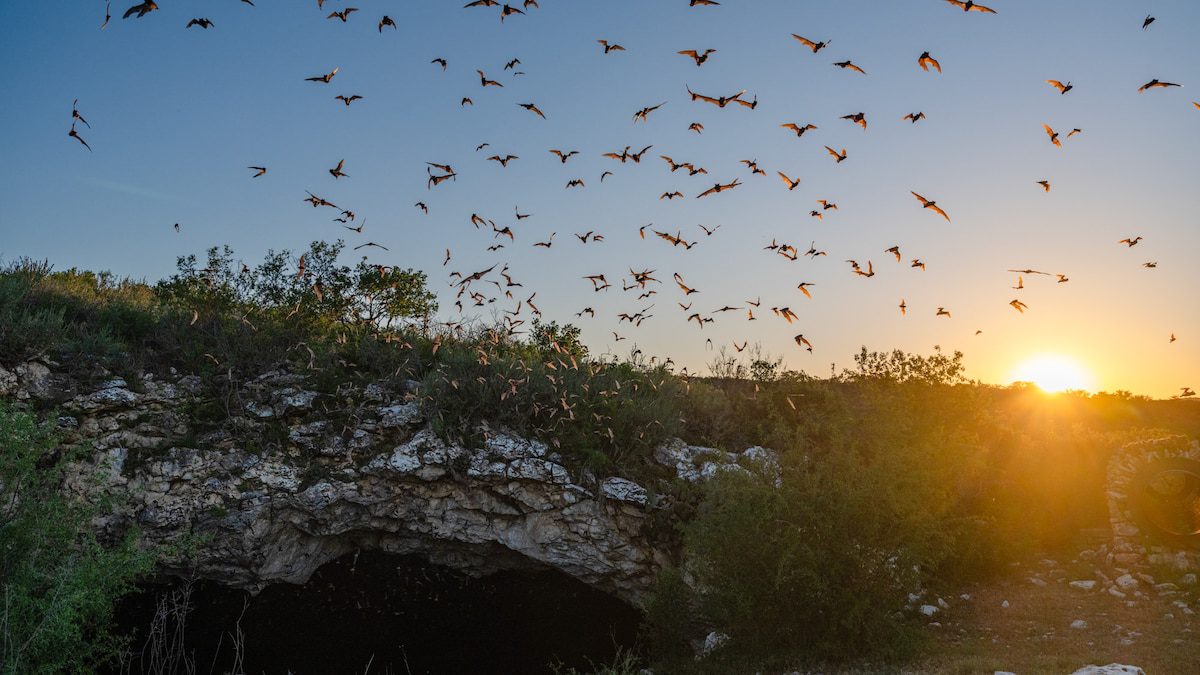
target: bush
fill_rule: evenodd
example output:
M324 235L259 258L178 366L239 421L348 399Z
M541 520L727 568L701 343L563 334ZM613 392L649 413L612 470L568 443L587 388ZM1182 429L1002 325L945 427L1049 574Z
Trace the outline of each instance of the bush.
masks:
M586 359L588 355L588 350L581 340L581 330L576 326L568 324L562 326L553 321L546 323L535 317L532 326L529 341L542 356L550 356L554 354L565 354L578 360Z
M781 669L795 663L885 655L894 659L914 646L915 628L903 617L909 594L936 582L940 573L975 546L979 531L962 489L978 479L982 454L975 445L984 407L978 387L961 384L960 355L925 359L901 354L877 355L864 352L863 369L829 382L785 372L769 382L727 384L719 390L700 388L689 398L693 417L729 407L725 420L738 420L754 440L766 440L781 453L779 471L724 472L704 487L693 517L683 525L682 576L664 573L646 618L652 643L671 648L684 626L704 626L730 636L730 643L711 658L718 669L734 663Z
M493 339L476 336L461 342L444 340L421 386L421 402L442 435L476 441L482 427L497 426L548 443L575 465L606 473L617 469L634 476L647 464L653 449L667 439L682 432L680 403L683 393L679 380L662 367L652 368L630 363L593 362L566 351L508 340L500 331L492 331Z
M909 593L926 585L955 543L954 493L928 473L931 448L897 443L886 453L876 453L874 445L849 439L819 455L796 452L784 453L779 487L772 472L724 472L706 486L694 518L684 525L683 567L696 589L689 602L681 601L682 588L674 574L663 575L648 615L651 633L677 645L681 626L704 625L731 637L725 651L766 667L805 661L881 655L897 657L913 646L914 629L901 617Z
M99 362L122 370L130 366L129 346L140 346L155 334L158 324L153 293L146 285L128 281L117 281L110 275L74 270L53 273L47 264L23 260L11 265L0 273L0 362L10 363L45 355L62 360L77 375L86 375L90 365Z
M422 272L357 263L353 267L337 263L344 247L341 243L314 242L296 259L289 251L269 252L263 263L253 268L236 262L231 249L209 249L203 268L195 255L178 258L178 273L153 286L129 280L116 280L111 274L79 271L52 272L48 264L22 260L0 271L0 363L13 363L43 355L67 364L78 375L86 375L98 366L128 374L149 367L159 370L174 367L197 373L258 374L287 360L315 368L335 366L352 354L361 339L395 338L412 323L425 323L438 307Z
M0 671L7 674L87 672L115 660L125 643L109 631L115 604L152 565L152 555L137 549L133 532L115 545L107 547L96 539L91 519L102 512L102 505L63 494L60 490L70 453L58 452L52 432L25 414L13 412L0 401L0 596Z

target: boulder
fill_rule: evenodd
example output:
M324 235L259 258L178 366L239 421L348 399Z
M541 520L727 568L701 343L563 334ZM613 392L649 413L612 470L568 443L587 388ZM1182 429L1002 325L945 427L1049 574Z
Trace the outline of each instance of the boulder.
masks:
M1138 667L1113 663L1103 666L1089 665L1075 671L1072 675L1145 675L1145 671Z
M1115 583L1117 587L1124 591L1128 591L1139 586L1139 581L1130 574L1124 574L1115 579Z

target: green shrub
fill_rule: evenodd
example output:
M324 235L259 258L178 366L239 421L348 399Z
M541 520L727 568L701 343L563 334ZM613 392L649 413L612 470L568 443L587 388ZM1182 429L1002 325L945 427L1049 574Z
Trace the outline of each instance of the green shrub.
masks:
M53 434L26 414L13 412L0 402L0 617L0 671L6 674L88 672L115 659L125 643L109 631L115 604L152 565L152 555L137 549L133 532L115 545L105 546L96 539L91 519L102 512L102 505L64 494L59 490L70 454L56 450Z
M685 661L692 656L690 641L694 639L692 606L696 599L692 589L686 582L682 571L674 567L666 567L658 574L654 591L645 604L645 612L642 631L651 650L661 662L674 663Z
M682 586L670 574L661 581L647 617L652 633L677 646L681 627L699 624L730 636L727 652L763 665L875 655L898 656L913 645L914 630L899 616L910 593L923 582L922 566L937 546L939 519L922 515L918 495L899 495L885 486L894 467L869 465L835 454L825 462L804 461L792 454L784 464L781 487L776 487L772 476L725 473L710 483L694 520L685 525L684 567L694 580L696 590L689 603L681 600Z
M725 472L704 486L692 519L683 524L682 568L692 582L691 599L675 572L664 574L647 613L648 629L657 646L677 644L682 627L706 626L732 638L713 660L717 667L731 657L765 667L875 655L896 658L914 645L914 628L903 616L909 593L937 582L937 574L978 536L961 488L978 478L981 454L975 445L983 406L976 386L958 384L957 356L930 369L898 355L889 360L869 359L870 369L832 381L819 381L801 374L785 373L770 382L724 386L725 397L702 389L694 400L700 410L731 408L730 416L781 453L779 483L775 471Z
M548 323L542 322L540 318L535 318L531 328L529 342L544 356L549 356L557 353L566 354L579 360L588 358L588 350L581 340L581 330L576 326L568 324L561 326L556 322L552 321Z
M0 271L0 362L8 364L44 355L64 364L78 376L86 375L99 366L120 372L176 368L204 375L222 372L227 377L256 375L287 361L314 370L338 367L364 339L392 338L413 322L426 322L438 306L422 272L369 265L362 261L352 266L337 263L344 244L316 242L295 259L289 251L269 252L263 263L253 268L235 262L232 249L209 249L204 265L194 256L179 257L177 274L154 285L115 278L110 274L73 270L53 272L48 264L21 260ZM304 274L296 271L303 259ZM371 361L359 365L370 371Z
M443 341L421 385L421 402L438 430L446 435L478 442L481 426L506 428L528 437L541 439L563 454L571 463L602 472L611 472L618 468L632 475L645 467L654 448L665 440L682 432L680 406L683 390L678 379L661 367L652 368L630 363L595 362L576 356L565 350L542 352L537 346L498 338L491 340L477 336L465 342Z

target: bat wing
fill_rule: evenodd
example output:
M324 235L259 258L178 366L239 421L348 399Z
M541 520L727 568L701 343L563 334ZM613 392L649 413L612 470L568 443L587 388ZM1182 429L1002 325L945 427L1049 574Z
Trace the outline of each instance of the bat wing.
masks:
M816 45L814 42L801 36L792 33L792 37L811 49L815 49Z

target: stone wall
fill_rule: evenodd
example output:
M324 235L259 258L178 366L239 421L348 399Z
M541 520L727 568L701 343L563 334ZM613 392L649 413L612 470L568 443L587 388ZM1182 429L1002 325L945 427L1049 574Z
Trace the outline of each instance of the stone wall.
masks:
M1110 563L1129 568L1147 568L1153 566L1168 566L1180 571L1200 569L1200 550L1175 544L1144 530L1145 524L1138 518L1134 501L1135 481L1139 474L1155 462L1169 458L1184 458L1200 461L1200 441L1192 441L1182 436L1170 436L1127 444L1113 453L1110 459L1108 470L1107 498L1112 530L1112 546L1109 555Z

